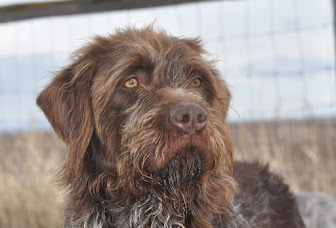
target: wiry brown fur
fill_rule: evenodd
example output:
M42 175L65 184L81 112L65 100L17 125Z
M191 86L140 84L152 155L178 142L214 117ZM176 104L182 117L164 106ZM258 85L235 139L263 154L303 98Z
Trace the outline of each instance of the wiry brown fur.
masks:
M205 228L230 226L236 218L232 212L234 197L237 190L237 183L232 174L233 170L232 144L226 118L231 96L226 84L215 69L212 62L204 58L205 53L198 40L177 38L167 35L164 31L156 32L151 26L142 30L132 29L119 30L116 34L105 37L97 37L89 44L75 53L73 63L61 71L37 99L37 103L44 112L57 134L67 145L67 154L65 166L60 176L63 184L69 189L65 214L65 227L196 227ZM193 135L182 133L173 126L169 117L169 111L177 104L183 102L192 102L206 110L208 117L205 129ZM131 89L124 87L125 80L136 76L140 85ZM191 81L198 77L203 84L198 88L191 86Z

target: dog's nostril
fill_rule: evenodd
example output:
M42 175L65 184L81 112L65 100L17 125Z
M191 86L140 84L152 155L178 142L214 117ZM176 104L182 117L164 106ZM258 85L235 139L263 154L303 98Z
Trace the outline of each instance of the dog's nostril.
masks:
M207 116L203 115L204 114L199 114L197 118L197 122L200 123L202 123L206 121L207 120Z
M185 124L189 123L190 119L188 114L184 114L182 118L182 121L180 121L184 124Z

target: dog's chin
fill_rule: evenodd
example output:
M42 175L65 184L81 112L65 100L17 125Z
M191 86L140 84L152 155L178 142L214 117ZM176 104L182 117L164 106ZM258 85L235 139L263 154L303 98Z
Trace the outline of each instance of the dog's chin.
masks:
M169 189L176 191L177 190L185 190L193 185L198 180L201 175L202 169L202 159L201 152L196 148L191 146L187 146L178 152L176 154L167 165L160 170L155 172L151 173L152 180L154 185L157 190L161 190L163 191Z

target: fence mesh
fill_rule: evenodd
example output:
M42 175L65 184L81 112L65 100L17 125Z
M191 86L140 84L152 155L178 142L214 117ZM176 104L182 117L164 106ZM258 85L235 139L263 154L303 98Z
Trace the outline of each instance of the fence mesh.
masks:
M68 56L95 35L105 35L114 32L117 27L132 26L141 27L155 21L156 27L163 28L175 36L193 37L200 36L207 50L212 54L212 58L220 60L217 65L223 76L230 86L233 94L232 106L229 117L231 121L246 121L271 120L294 118L318 118L336 116L336 90L332 6L330 0L252 0L250 1L219 1L194 3L144 9L119 11L71 16L43 18L0 24L1 41L0 46L0 131L14 131L47 128L48 124L42 113L36 107L35 98L54 73L68 62Z

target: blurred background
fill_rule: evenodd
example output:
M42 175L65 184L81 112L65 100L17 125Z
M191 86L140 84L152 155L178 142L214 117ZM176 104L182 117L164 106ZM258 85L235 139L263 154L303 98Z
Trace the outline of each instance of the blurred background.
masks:
M335 60L335 4L333 0L221 0L215 1L203 0L90 0L58 1L0 0L0 227L61 227L61 207L64 193L52 180L61 165L65 150L63 143L55 135L43 114L35 105L35 98L58 69L66 65L72 52L80 47L96 35L106 35L126 26L142 27L154 22L157 28L163 28L173 36L200 37L211 58L218 60L217 67L230 86L233 96L229 117L235 149L235 160L257 161L263 164L269 164L271 170L282 175L284 179L298 195L309 192L320 194L331 202L336 195L336 83ZM306 220L308 227L336 227L329 224L319 225L314 220Z

